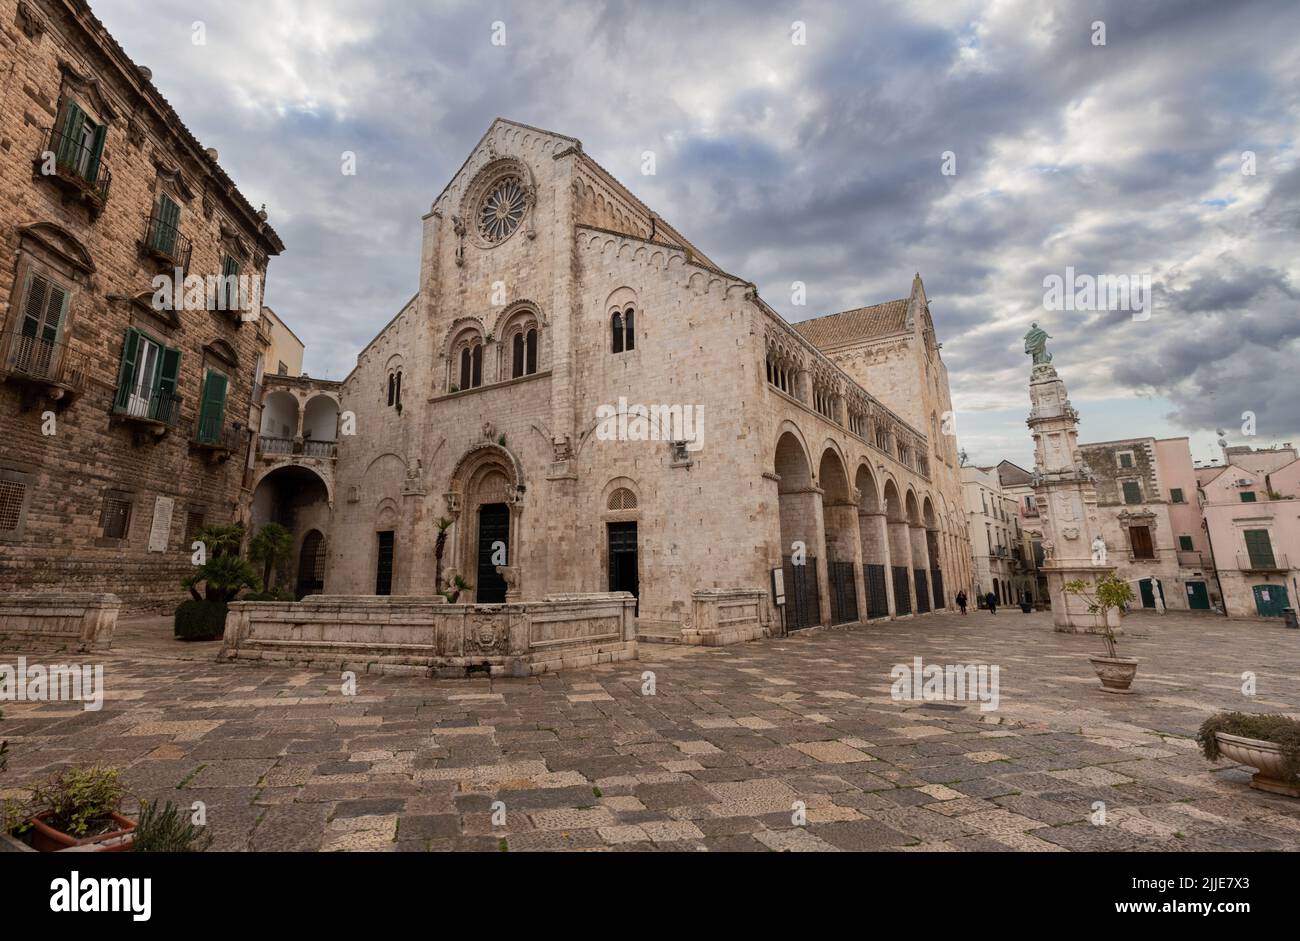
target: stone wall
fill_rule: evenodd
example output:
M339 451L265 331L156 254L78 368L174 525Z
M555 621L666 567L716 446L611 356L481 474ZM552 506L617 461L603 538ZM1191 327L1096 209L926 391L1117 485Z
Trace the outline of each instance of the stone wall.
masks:
M692 592L692 616L689 626L682 630L682 641L687 644L710 646L722 646L759 638L767 634L770 615L767 603L767 593L754 590L728 589L702 589Z
M112 594L61 592L42 593L13 592L0 594L0 636L76 644L78 650L87 651L110 648L121 603L119 598Z
M232 426L247 422L257 357L264 343L257 326L220 311L155 312L148 301L153 277L170 269L142 250L151 213L161 191L178 199L180 236L192 242L191 275L220 274L223 255L234 241L248 249L242 271L261 276L280 242L183 126L140 70L113 46L85 5L64 0L26 0L20 17L16 0L0 0L0 60L11 64L0 100L0 321L0 479L19 500L18 526L0 528L0 591L115 591L127 610L167 612L184 597L179 580L190 568L186 530L189 514L201 514L206 524L229 522L241 513L244 452L248 436ZM181 401L174 425L123 420L112 411L127 328L134 326L181 354L176 389ZM70 298L55 341L64 346L54 362L76 370L76 389L44 387L9 369L10 338L18 331L28 274L38 272L70 289ZM101 163L112 175L106 198L97 208L36 169L64 104L75 101L107 128ZM220 368L229 378L224 425L237 434L237 453L216 455L192 444L206 368ZM106 538L103 517L110 492L131 506L125 538Z
M441 597L313 596L299 603L238 602L231 605L220 658L306 664L313 668L385 673L392 672L460 677L479 670L492 675L527 675L636 658L635 601L628 593L555 594L542 601L493 605L449 604Z

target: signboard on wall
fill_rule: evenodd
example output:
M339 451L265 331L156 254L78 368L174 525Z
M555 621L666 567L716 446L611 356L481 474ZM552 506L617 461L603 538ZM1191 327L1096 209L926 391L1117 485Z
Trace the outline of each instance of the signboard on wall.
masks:
M784 582L784 575L782 567L778 567L771 570L772 588L774 604L778 606L785 606L786 600Z
M163 552L167 550L174 509L174 498L159 496L156 499L148 546L149 552Z

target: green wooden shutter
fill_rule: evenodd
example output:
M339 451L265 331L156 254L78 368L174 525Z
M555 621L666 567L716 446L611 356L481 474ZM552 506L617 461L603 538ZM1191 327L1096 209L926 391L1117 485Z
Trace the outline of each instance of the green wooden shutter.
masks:
M91 152L85 173L85 179L94 182L97 178L105 142L107 129L107 125L100 125L95 130Z
M134 327L128 327L124 344L119 374L118 387L114 402L115 409L123 411L127 408L130 392L135 380L140 334Z
M1141 502L1141 490L1139 484L1134 481L1125 481L1123 484L1123 491L1125 503L1130 504L1136 504Z
M21 328L21 333L24 337L35 338L40 334L45 314L48 308L50 290L51 286L47 280L39 276L31 275L29 279L24 310L24 315Z
M161 352L160 363L156 384L154 400L156 413L153 417L168 424L175 424L179 411L179 399L176 394L178 382L181 354L179 350L163 347Z
M199 441L206 443L215 443L220 440L220 433L223 420L227 381L225 376L213 370L208 370L202 399L199 422Z
M171 253L174 249L179 222L180 209L179 205L163 193L159 199L157 221L154 228L152 246L165 253Z
M1184 551L1194 551L1194 546L1192 537L1185 535L1179 535L1180 549Z
M1275 561L1268 530L1244 530L1244 536L1251 566L1273 568Z
M85 112L74 102L69 101L65 107L65 114L56 156L57 164L76 166L81 132L86 120Z
M1255 493L1251 491L1244 491L1239 494L1241 502L1257 502L1257 498Z

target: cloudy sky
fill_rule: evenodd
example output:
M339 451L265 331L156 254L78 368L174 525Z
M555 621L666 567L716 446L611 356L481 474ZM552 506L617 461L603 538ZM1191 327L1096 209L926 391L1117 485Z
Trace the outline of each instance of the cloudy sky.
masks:
M1026 426L1028 365L1021 338L1035 319L1052 334L1055 360L1083 417L1082 439L1191 435L1195 458L1213 457L1216 426L1234 443L1300 442L1300 160L1300 3L1193 0L810 2L659 0L655 2L414 2L410 0L97 0L92 8L222 163L254 205L264 203L289 250L271 265L266 299L306 341L308 373L342 378L361 348L416 290L421 216L496 115L568 134L728 271L754 281L768 302L792 321L906 295L914 271L923 274L951 378L960 442L976 463L1033 462ZM1043 279L1068 267L1083 276L1149 275L1153 298L1149 313L1046 309ZM343 151L357 154L356 176L340 172ZM792 304L793 281L807 284L807 306ZM656 153L656 175L641 174L643 151ZM1241 435L1246 411L1255 413L1256 437ZM504 24L504 45L492 43L496 22Z

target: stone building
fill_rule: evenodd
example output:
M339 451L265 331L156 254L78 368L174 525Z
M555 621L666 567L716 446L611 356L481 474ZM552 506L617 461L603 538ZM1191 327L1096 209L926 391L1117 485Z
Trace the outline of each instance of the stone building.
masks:
M329 472L289 462L317 478L315 505L296 507L300 519L328 519L323 588L329 594L432 595L457 574L470 585L459 600L486 603L578 592L628 591L636 595L640 635L690 639L701 594L744 590L762 599L758 624L793 628L920 613L951 604L952 586L969 580L969 555L954 440L940 429L951 410L946 373L920 277L904 299L791 325L766 304L749 281L727 273L588 156L577 139L497 119L425 216L418 292L362 351L339 391L340 430ZM785 583L784 617L769 604L777 570Z
M1021 537L1019 545L1012 550L1013 573L1017 576L1021 589L1029 594L1031 602L1038 608L1046 607L1050 602L1046 575L1041 568L1045 560L1044 539L1042 520L1035 495L1032 473L1010 461L1004 459L997 466L998 481L1003 493L1016 502L1016 519Z
M257 412L253 387L269 337L256 318L268 258L284 248L275 233L237 190L215 157L197 141L151 82L149 71L133 63L82 1L74 0L0 0L0 164L4 197L0 209L0 357L0 591L113 591L129 610L169 610L183 594L179 580L190 570L191 536L202 525L239 519L247 502L244 471L250 416ZM175 286L177 269L199 286L159 294L154 278Z
M973 576L972 603L984 607L987 593L992 592L1000 605L1016 605L1028 592L1031 598L1035 597L1036 585L1025 564L1024 532L1021 527L1017 502L1014 496L1004 491L1000 480L1001 465L986 467L967 466L962 468L963 485L973 561Z
M1222 464L1197 467L1194 472L1200 488L1200 509L1205 521L1204 538L1222 589L1225 613L1232 617L1277 617L1288 607L1295 607L1300 593L1300 467L1297 452L1289 443L1273 448L1225 447Z
M1095 478L1098 516L1109 559L1120 577L1133 583L1140 606L1153 609L1161 601L1167 608L1208 610L1218 600L1214 588L1214 567L1202 521L1195 474L1187 438L1156 439L1151 437L1082 444L1078 446Z

